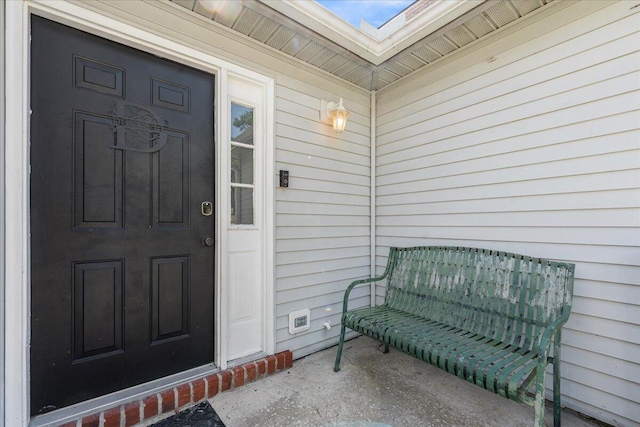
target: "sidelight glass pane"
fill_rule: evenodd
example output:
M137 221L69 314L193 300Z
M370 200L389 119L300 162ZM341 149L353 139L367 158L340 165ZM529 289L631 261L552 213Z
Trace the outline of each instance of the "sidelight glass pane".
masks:
M253 145L253 126L254 108L243 106L235 103L231 103L231 141L246 144Z
M254 183L254 176L253 157L254 151L252 148L248 148L236 146L231 146L231 183L252 184Z
M230 178L231 186L230 209L230 223L237 225L254 225L254 191L251 187L255 185L254 172L254 140L253 129L254 109L239 104L231 103L231 109Z
M231 224L242 225L250 225L254 223L253 194L253 188L231 187L231 188L231 206L230 211Z

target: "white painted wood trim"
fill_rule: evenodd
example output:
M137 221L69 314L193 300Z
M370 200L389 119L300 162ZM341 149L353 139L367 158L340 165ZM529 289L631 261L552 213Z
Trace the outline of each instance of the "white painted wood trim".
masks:
M228 282L228 267L226 254L228 246L227 225L229 221L229 213L227 209L218 209L216 238L216 274L219 286L215 288L216 296L215 302L216 308L216 341L214 345L216 352L215 363L223 370L227 368L227 327L228 309L227 304L223 303L226 299L223 289L223 284ZM216 148L216 163L217 177L229 176L228 164L229 148L226 143L229 139L229 130L227 124L231 118L227 107L228 91L228 69L222 68L219 74L219 90L216 100L217 135ZM216 206L224 206L229 197L229 190L226 179L216 179Z
M28 12L25 2L6 2L6 32L11 35L5 47L6 75L5 97L7 106L6 113L6 140L13 142L5 146L5 245L13 250L5 252L5 280L12 285L5 288L5 397L5 426L22 426L28 424L29 415L29 375L29 299L28 290L29 286L28 177L28 120L29 92L28 69L29 35Z
M376 276L376 127L377 123L376 118L376 91L371 92L370 106L371 110L370 119L370 193L370 225L371 231L370 240L370 275L372 278ZM371 307L376 306L376 282L371 282L370 289Z
M275 354L276 327L275 322L276 309L275 304L275 178L275 102L275 79L269 79L265 84L265 92L264 109L266 116L264 130L265 151L264 160L264 211L263 240L264 244L265 288L265 347L267 354Z
M4 328L5 322L5 244L4 240L0 240L0 326L0 358L0 426L4 425L5 390L4 377L5 368L4 364L5 356L4 358L5 347L4 342L5 332ZM5 150L5 100L3 95L0 99L0 236L5 236L5 230L5 168L4 156ZM0 94L5 94L5 45L3 42L0 46ZM0 3L0 32L3 40L7 40L8 38L5 32L5 2Z
M219 108L221 99L226 99L225 85L227 72L232 71L265 85L269 109L267 113L267 134L265 140L268 144L270 158L267 170L273 172L273 161L274 79L197 50L84 8L80 5L63 1L22 0L2 3L6 8L6 33L12 36L5 39L6 87L5 97L7 106L5 140L14 142L6 145L5 158L5 245L13 249L4 254L6 283L12 283L5 291L5 340L4 357L5 375L3 384L5 409L3 423L7 426L27 426L29 422L29 293L30 285L29 262L29 175L28 171L29 145L29 16L33 13L102 37L194 67L216 75L216 121L224 124L225 116L224 109ZM217 310L216 349L214 360L223 370L225 336L219 287L216 283ZM267 317L270 321L269 329L273 332L273 242L264 253L270 273L268 284L269 299ZM267 217L268 238L273 241L273 206L271 206ZM274 332L267 334L267 350L273 354ZM218 233L219 246L216 262L220 271L220 255L224 242ZM216 144L222 140L224 126L216 126ZM220 284L222 271L215 277ZM269 177L272 187L274 177ZM217 202L222 195L218 191ZM219 218L217 229L221 231Z

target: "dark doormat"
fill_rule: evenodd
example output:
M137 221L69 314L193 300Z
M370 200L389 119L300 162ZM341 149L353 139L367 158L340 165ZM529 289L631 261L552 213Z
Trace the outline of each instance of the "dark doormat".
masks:
M208 401L204 401L173 416L152 425L151 427L225 427L225 425L215 411L211 406Z

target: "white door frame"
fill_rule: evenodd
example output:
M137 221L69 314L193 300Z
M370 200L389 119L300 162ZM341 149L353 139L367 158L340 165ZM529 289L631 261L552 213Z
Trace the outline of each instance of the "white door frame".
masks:
M29 189L30 27L30 14L34 13L61 23L216 75L216 105L223 105L227 97L227 72L233 72L264 86L265 123L264 138L266 148L264 186L265 194L264 225L266 278L265 329L266 351L273 355L275 344L273 281L274 239L274 205L273 201L274 175L274 79L252 71L162 36L84 8L81 4L61 1L21 0L4 2L7 38L3 36L5 47L5 108L6 114L5 143L5 247L11 249L4 252L5 286L4 408L4 426L27 426L30 420L29 401L30 284ZM222 369L226 368L225 349L226 338L224 312L221 302L225 291L221 285L226 244L219 214L216 226L216 328L214 361ZM215 116L216 160L216 188L217 206L227 208L220 196L227 193L219 187L224 180L217 175L226 168L221 168L220 142L225 140L225 131L228 115L225 108L216 108Z
M230 209L224 209L220 216L224 224L221 234L225 235L227 251L221 255L226 258L220 268L222 276L222 289L228 288L227 298L219 301L223 306L223 315L228 323L224 329L228 334L225 349L229 351L220 358L235 365L244 361L261 357L267 354L267 346L264 325L266 306L264 280L269 274L267 261L264 256L267 251L265 247L271 242L266 235L265 209L268 198L273 205L273 197L269 197L269 193L264 181L267 176L273 178L273 171L267 172L267 151L264 142L267 107L264 103L264 88L240 74L228 72L227 97L221 108L230 113L232 103L253 108L253 134L252 149L254 162L251 166L253 173L253 220L251 224L231 224ZM221 159L224 164L221 169L223 189L219 194L229 204L231 197L231 136L226 134L226 139L220 142ZM226 124L222 124L228 132L231 127L231 116ZM243 276L242 280L237 279L238 275Z
M4 324L4 305L5 301L4 294L5 285L4 266L5 250L4 241L0 241L0 324ZM4 165L5 135L5 107L4 102L0 99L0 165ZM4 203L5 197L4 193L5 181L4 174L0 172L0 236L5 234L4 208L5 209ZM5 68L5 53L4 45L0 45L0 94L4 94L5 90L5 78L4 80ZM4 379L4 353L5 349L4 342L4 329L0 326L0 379ZM4 382L0 380L0 426L3 425L4 415L4 403L6 394L4 390ZM0 3L0 33L5 39L5 2ZM1 171L4 166L0 166Z

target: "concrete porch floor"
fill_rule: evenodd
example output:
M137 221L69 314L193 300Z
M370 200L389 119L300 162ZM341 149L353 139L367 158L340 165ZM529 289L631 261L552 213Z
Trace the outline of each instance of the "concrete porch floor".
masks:
M315 426L358 427L416 426L432 427L445 426L475 427L482 426L515 426L529 427L533 425L534 416L532 407L505 399L409 356L393 349L385 356L379 343L366 337L360 337L345 343L340 373L334 373L333 368L337 347L327 349L294 362L293 368L218 395L209 400L227 427L264 426ZM595 425L563 410L562 423L563 427L591 427ZM552 409L548 407L545 416L546 425L553 426Z

